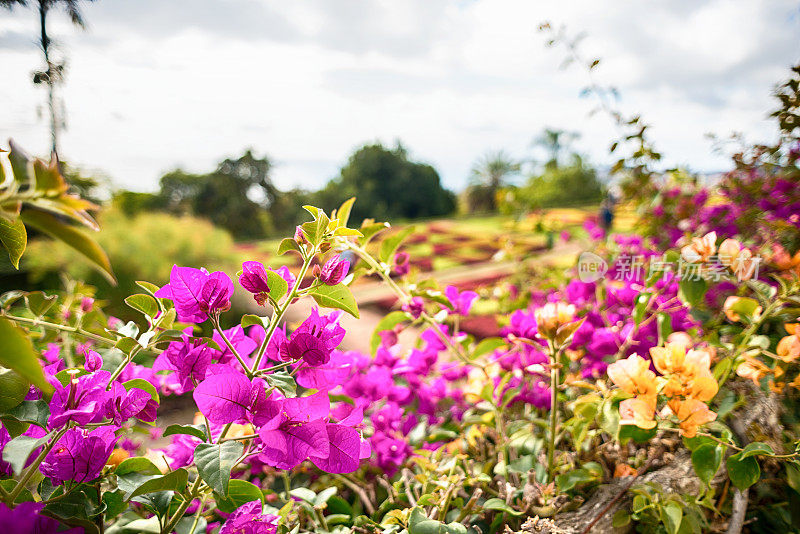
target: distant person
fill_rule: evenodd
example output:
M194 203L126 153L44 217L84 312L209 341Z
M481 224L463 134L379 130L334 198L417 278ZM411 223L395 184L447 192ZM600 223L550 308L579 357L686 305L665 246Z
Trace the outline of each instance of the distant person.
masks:
M606 234L608 234L613 224L614 216L614 203L613 199L609 197L602 202L600 210L599 222L601 227Z

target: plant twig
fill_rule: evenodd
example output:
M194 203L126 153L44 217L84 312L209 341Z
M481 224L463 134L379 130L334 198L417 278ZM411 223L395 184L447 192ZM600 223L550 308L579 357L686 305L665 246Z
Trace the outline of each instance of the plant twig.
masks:
M584 529L581 534L589 534L593 528L626 493L639 477L647 471L655 458L650 458L644 466L624 485L622 489L597 515Z

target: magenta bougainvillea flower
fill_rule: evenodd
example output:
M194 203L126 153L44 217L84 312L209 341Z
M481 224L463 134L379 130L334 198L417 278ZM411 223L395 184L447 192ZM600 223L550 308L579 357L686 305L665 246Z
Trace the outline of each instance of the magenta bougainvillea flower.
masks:
M218 534L277 534L279 516L268 514L264 514L262 505L260 501L253 501L243 505L231 514L220 530Z
M109 397L106 387L111 374L103 370L94 373L73 378L65 387L54 377L49 380L54 387L54 392L49 404L50 414L47 425L52 429L62 427L69 421L73 421L79 425L84 425L101 421L104 413L104 407Z
M109 398L105 406L105 416L113 421L115 425L119 426L132 417L148 422L154 422L156 418L158 405L151 397L149 393L139 388L132 388L129 392L121 383L114 381L109 392Z
M414 297L409 300L409 302L402 305L402 309L411 315L414 319L418 319L421 315L424 310L425 305L424 300L420 297Z
M459 292L457 287L451 285L446 287L445 291L445 295L452 305L451 310L456 314L463 316L469 315L470 310L474 302L478 297L477 293L473 291L467 291Z
M393 269L395 274L399 276L404 276L408 274L410 270L410 255L406 252L398 252L394 258L394 265Z
M286 361L303 359L308 365L315 366L326 364L330 359L332 352L341 343L346 331L340 326L338 321L341 313L337 312L324 316L319 315L317 308L313 308L309 317L294 331L289 339L280 346L280 358Z
M85 370L89 372L93 372L101 369L103 364L103 360L101 356L96 352L92 350L88 349L84 351L84 366Z
M361 437L358 431L347 425L328 422L330 411L330 403L327 392L322 391L311 396L281 399L281 415L261 427L259 434L263 447L260 459L264 462L280 469L290 469L309 459L322 470L333 473L342 473L355 471L358 467L362 452Z
M98 477L102 469L105 465L116 443L113 427L104 426L87 433L84 429L72 428L66 432L47 455L41 465L41 470L44 475L50 477L53 484L59 485L69 480L80 482L90 481Z
M54 534L58 532L61 534L80 534L84 531L83 527L78 527L66 530L60 530L62 524L55 519L39 514L45 505L42 503L37 503L29 501L20 503L12 509L8 507L5 503L0 503L0 525L8 527L13 527L13 532L21 534Z
M281 267L273 271L284 279L287 283L288 287L288 291L291 291L293 289L296 282L296 278L287 266L281 266Z
M190 336L191 328L187 328L179 341L173 341L168 346L156 359L153 365L153 371L173 371L179 384L178 393L182 393L191 390L195 384L205 379L208 368L212 363L212 350L201 340Z
M319 276L320 281L328 285L336 285L342 282L347 275L349 270L350 262L339 255L335 255L327 261L321 269Z
M242 373L224 365L213 365L210 369L210 375L195 390L193 396L200 412L207 417L211 423L221 425L239 421L252 423L257 426L268 424L280 414L280 402L266 396L266 384L263 379L257 378L251 381Z
M170 274L170 282L155 293L156 297L169 299L173 301L178 319L185 322L202 322L207 319L209 313L228 310L230 306L230 299L234 290L232 281L225 273L218 271L209 274L205 269L196 269L174 265Z
M254 261L247 261L243 263L243 269L242 273L239 277L240 284L244 289L253 294L255 300L258 304L263 306L267 299L267 295L270 291L268 278L265 267L260 262Z

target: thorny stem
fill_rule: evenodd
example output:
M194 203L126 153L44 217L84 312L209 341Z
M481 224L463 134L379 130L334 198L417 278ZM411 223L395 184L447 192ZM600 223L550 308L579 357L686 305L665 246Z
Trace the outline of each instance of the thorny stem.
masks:
M13 321L18 323L29 324L33 326L39 326L50 329L80 335L87 338L113 346L116 342L109 338L87 331L83 328L66 326L34 318L21 317L2 313L2 316Z
M273 317L270 322L269 328L254 360L253 365L248 374L251 376L257 371L265 353L267 347L276 329L289 306L296 296L311 263L317 251L316 244L309 253L304 257L304 261L293 288L285 298L283 306L276 310Z

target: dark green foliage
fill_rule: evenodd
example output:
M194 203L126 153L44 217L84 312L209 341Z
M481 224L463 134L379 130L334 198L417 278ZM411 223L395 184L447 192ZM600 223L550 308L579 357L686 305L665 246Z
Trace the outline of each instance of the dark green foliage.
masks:
M565 166L547 165L541 175L531 178L527 184L516 191L518 201L529 208L554 207L559 206L582 205L598 202L603 198L603 188L595 170L586 164L581 157L575 154L571 163Z
M317 204L327 210L337 207L345 200L355 196L359 201L354 205L351 218L356 223L366 218L375 218L380 220L417 218L447 215L455 210L455 197L453 193L443 188L438 173L431 165L410 161L406 149L400 145L390 150L379 144L365 145L356 151L342 169L339 177L329 182L327 186L316 195Z

